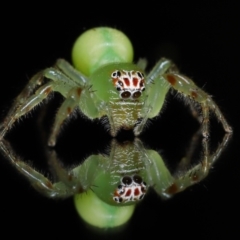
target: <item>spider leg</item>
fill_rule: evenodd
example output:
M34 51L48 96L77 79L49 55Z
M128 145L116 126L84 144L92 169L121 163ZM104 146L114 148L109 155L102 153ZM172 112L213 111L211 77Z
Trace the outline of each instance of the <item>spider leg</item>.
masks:
M145 126L149 118L152 118L158 116L160 111L162 108L165 101L166 95L171 87L169 83L165 81L162 75L167 72L176 72L178 71L176 67L170 60L163 58L161 59L160 59L147 76L146 81L147 86L146 89L146 100L143 107L141 111L141 116L142 116L141 120L136 126L134 129L134 133L136 137L137 136L141 133Z
M65 170L61 169L61 174L59 169L58 174L62 181L54 183L49 179L22 160L16 154L13 150L10 145L7 141L3 139L0 143L0 149L5 156L18 171L25 176L35 189L43 194L48 197L53 198L65 198L73 195L77 193L80 193L85 191L79 181L74 181L78 183L73 185L73 175ZM53 154L51 157L56 158ZM62 180L65 179L65 181ZM57 160L52 160L55 161Z
M36 106L49 96L48 95L53 91L59 91L63 96L67 95L71 88L78 86L74 82L57 69L52 68L48 68L38 73L34 76L32 78L21 93L19 95L14 102L13 106L12 106L0 127L0 139L2 139L6 133L18 119L32 110ZM44 83L44 78L50 79L47 83Z
M81 86L77 86L70 89L69 91L65 96L66 98L60 107L56 115L55 121L48 141L48 145L51 146L55 146L56 142L56 140L60 132L61 128L61 127L64 123L65 120L72 115L75 109L77 108L84 112L84 114L88 116L89 119L93 119L97 117L99 117L99 111L98 106L95 105L94 101L91 96L92 90L91 91L91 86L87 85L86 85L82 87Z
M50 150L52 151L47 151L47 155L48 163L50 167L54 177L58 182L54 184L62 185L67 188L67 190L64 196L64 192L62 197L66 197L85 192L89 189L91 185L91 184L90 180L89 182L84 180L84 170L88 169L84 167L84 163L79 165L74 168L72 168L68 169L64 167L57 157L55 150ZM91 161L92 160L92 156L90 156L83 162L87 161Z
M82 89L78 87L71 89L67 97L60 107L57 113L54 124L52 129L51 134L48 141L48 145L51 146L55 146L56 142L56 139L59 134L61 127L66 119L73 113L74 109L78 106L82 90Z
M145 58L141 58L137 61L136 65L141 69L144 71L146 70L147 66L147 60Z
M199 106L200 105L196 106L196 102L190 101L189 104L190 110L193 117L201 124L203 120L203 119L202 115L199 115Z
M33 93L35 89L43 84L43 77L42 72L39 72L31 78L27 85L25 87L15 100L12 107L11 108L8 113L3 122L0 126L0 140L4 136L8 129L7 125L11 125L15 122L11 119L13 115L17 112L20 107L32 93ZM11 123L12 120L12 124Z
M16 102L10 110L8 114L1 125L1 129L0 138L2 139L6 133L11 127L14 123L17 120L22 116L28 113L29 112L38 104L49 95L50 92L52 91L53 85L52 83L47 83L38 89L35 94L28 98L24 99L26 101L22 101L22 99L21 98L21 103L17 102Z
M177 72L176 66L169 60L164 58L161 58L156 64L150 72L147 77L147 81L146 79L147 84L151 83L152 82L156 79L163 75L164 73L173 71L176 72Z
M85 76L80 72L75 69L72 65L65 60L63 59L58 59L55 65L59 70L60 70L74 82L78 85L80 84L83 88L86 85L88 80L87 80L86 76Z
M173 88L183 95L183 96L188 97L198 103L199 103L202 109L202 133L204 137L208 137L209 135L209 112L212 111L214 112L217 118L222 124L225 131L226 132L231 133L232 129L227 122L219 108L209 95L201 89L196 86L193 81L185 76L175 73L169 73L163 75L164 79L169 83L170 83Z
M164 197L168 198L177 193L182 191L191 186L201 181L208 175L209 171L213 165L219 157L229 141L232 134L226 133L223 138L223 139L221 143L216 150L211 155L209 152L209 139L205 138L204 137L202 141L203 151L203 159L196 165L192 166L189 170L178 173L173 183L164 191L163 196ZM190 155L192 155L192 145L190 148ZM186 161L186 159L182 159L181 163ZM187 162L189 162L189 159L187 159Z

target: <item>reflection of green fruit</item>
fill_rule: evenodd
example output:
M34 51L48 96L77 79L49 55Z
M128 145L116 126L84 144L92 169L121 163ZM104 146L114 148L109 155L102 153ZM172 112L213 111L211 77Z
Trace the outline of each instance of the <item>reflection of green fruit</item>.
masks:
M98 198L95 194L95 193L90 190L89 189L86 193L80 194L74 196L74 202L77 210L79 214L87 223L96 227L103 228L110 228L117 227L124 224L129 220L133 213L135 208L135 205L125 206L114 206L107 204Z

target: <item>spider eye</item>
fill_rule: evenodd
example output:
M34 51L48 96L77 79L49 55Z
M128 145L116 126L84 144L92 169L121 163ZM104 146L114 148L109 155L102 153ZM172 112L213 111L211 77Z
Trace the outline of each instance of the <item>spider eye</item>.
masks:
M140 184L143 182L142 178L140 176L136 175L134 175L133 178L134 182Z
M143 79L140 83L140 87L143 87L144 86L144 82Z
M139 78L144 78L144 74L140 72L137 71L137 74Z
M118 185L118 189L122 189L124 187L122 185Z
M139 91L135 92L134 92L132 97L135 99L140 97L141 96L141 92Z
M128 91L126 91L122 93L121 96L122 98L126 98L125 99L130 97L131 95L132 94Z
M132 178L128 176L125 176L124 178L123 176L122 183L128 186L129 185L132 183Z
M116 78L117 74L117 72L113 72L111 76L111 77Z
M120 77L121 76L121 72L119 71L117 71L117 76Z
M123 87L123 83L120 81L118 81L118 84L122 87Z
M119 194L122 195L125 193L125 190L123 189L119 191Z

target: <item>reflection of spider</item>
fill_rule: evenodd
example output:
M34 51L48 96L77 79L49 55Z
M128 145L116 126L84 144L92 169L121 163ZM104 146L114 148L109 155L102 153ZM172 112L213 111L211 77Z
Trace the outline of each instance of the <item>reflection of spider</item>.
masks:
M142 131L148 119L158 115L164 103L167 92L172 88L185 97L200 105L202 110L202 117L198 117L202 124L202 133L205 138L209 135L209 112L213 111L227 133L233 131L225 119L220 110L209 95L195 85L192 80L178 72L175 66L170 60L162 59L158 62L147 76L144 72L146 61L141 59L136 65L132 63L133 52L131 44L126 36L122 33L114 29L108 28L95 28L84 33L76 42L73 51L73 60L76 70L65 60L60 59L56 62L55 67L45 69L34 76L32 78L17 98L1 126L0 139L4 136L8 130L14 123L18 119L29 112L36 106L49 96L50 92L58 92L65 97L65 100L58 110L48 144L54 146L61 127L63 123L74 111L77 108L90 119L108 117L110 132L112 136L116 136L119 129L134 129L134 134L139 135Z
M213 153L210 153L207 138L202 138L203 156L197 163L193 164L192 160L196 149L199 137L199 132L193 136L186 154L179 162L174 173L170 171L159 153L151 149L146 149L140 140L136 138L133 142L127 142L120 144L113 138L109 155L98 154L89 156L84 162L73 168L64 168L58 159L54 150L48 153L48 162L51 167L51 171L54 177L54 181L49 177L47 177L24 161L15 153L8 142L4 138L0 143L0 150L14 167L23 175L25 176L35 189L44 195L51 198L65 198L73 195L75 206L79 214L84 220L92 225L100 227L115 227L123 224L128 221L133 213L136 203L142 200L150 186L162 199L167 199L204 179L208 174L213 165L219 157L229 141L231 134L225 134L221 143Z

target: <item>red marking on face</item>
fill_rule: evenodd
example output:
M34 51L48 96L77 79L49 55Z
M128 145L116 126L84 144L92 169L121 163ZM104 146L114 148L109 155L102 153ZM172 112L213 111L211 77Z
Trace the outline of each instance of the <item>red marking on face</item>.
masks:
M135 78L133 78L133 83L134 87L137 87L138 85L139 79Z
M123 79L126 86L130 86L130 82L129 78L125 78Z
M166 75L167 80L170 84L174 86L176 83L176 78L172 75Z
M125 195L125 196L129 197L130 196L132 191L130 190L132 189L128 189Z
M140 192L138 188L137 187L134 191L134 195L137 196L141 193Z

